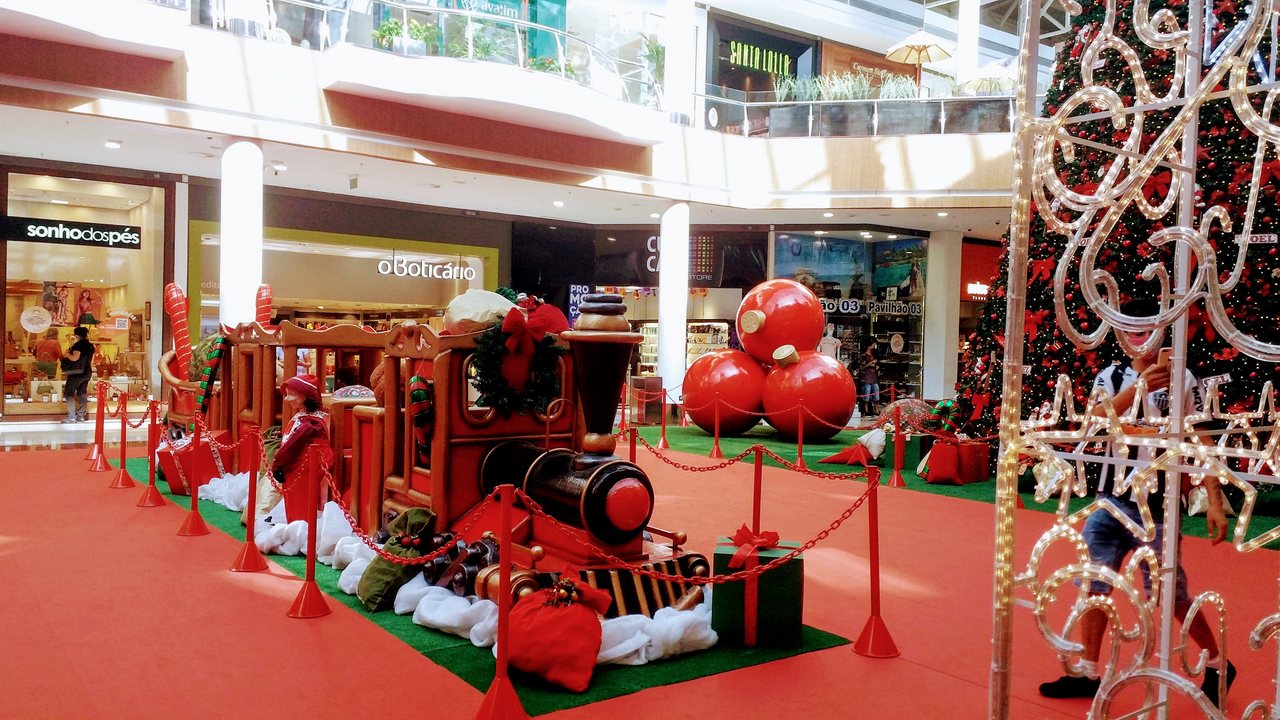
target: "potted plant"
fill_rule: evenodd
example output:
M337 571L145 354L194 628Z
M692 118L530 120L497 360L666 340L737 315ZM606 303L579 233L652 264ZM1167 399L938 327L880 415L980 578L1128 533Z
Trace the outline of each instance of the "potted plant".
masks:
M879 104L878 133L882 135L896 134L901 135L938 133L941 129L941 104L935 101L920 100L910 101L918 97L918 89L914 79L903 75L886 74L880 85L880 98L886 100L901 100L901 102L883 102Z
M821 108L821 126L819 135L833 137L849 137L868 136L872 134L874 109L870 103L864 102L871 94L871 78L862 73L844 72L820 76L818 80L821 99L826 103Z
M413 56L425 56L428 52L428 45L434 46L438 44L438 30L435 26L422 23L413 18L409 18L407 28L397 19L384 20L373 33L374 46L401 54Z
M572 63L566 62L562 70L562 66L558 58L552 57L543 56L539 57L530 58L527 65L529 69L556 75L562 75L567 78L576 79L576 71Z
M769 110L769 137L805 137L810 135L813 105L801 105L774 107ZM807 103L818 99L820 95L818 78L795 78L787 76L775 76L774 81L775 88L774 92L778 102L794 101Z

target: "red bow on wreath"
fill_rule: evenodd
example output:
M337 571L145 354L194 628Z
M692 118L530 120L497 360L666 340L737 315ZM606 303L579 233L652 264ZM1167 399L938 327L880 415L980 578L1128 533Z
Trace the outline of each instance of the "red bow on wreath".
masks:
M507 353L502 362L502 374L515 391L522 392L528 382L530 369L536 345L545 337L549 327L548 321L541 317L526 319L525 314L518 308L512 308L505 317L502 326L502 331L508 334L506 342Z

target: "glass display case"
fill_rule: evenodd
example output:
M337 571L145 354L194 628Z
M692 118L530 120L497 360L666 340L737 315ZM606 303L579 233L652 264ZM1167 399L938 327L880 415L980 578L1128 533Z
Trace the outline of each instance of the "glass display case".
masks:
M728 348L729 332L729 323L725 321L689 320L686 337L686 368L704 353ZM639 376L657 375L658 335L658 322L641 322L636 324L636 330L642 334L643 338L637 350L636 359L633 374Z
M883 402L891 386L896 388L895 397L922 397L922 385L923 315L872 314L870 322L871 336L877 343L879 362L879 382Z

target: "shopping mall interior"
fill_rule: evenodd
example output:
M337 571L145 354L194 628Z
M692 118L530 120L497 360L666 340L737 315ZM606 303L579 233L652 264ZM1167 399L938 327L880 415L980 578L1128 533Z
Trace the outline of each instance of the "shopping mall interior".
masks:
M1224 717L1173 681L1144 697L1124 680L1107 697L1052 698L1038 687L1080 658L1069 582L1050 611L1040 584L1007 603L1005 546L1022 561L1048 535L1084 546L1036 468L996 483L1000 427L983 440L980 483L938 491L925 456L967 375L980 371L1019 271L1009 244L1026 212L1030 142L1015 130L1043 112L1052 81L1102 27L1102 1L1081 9L1012 0L196 0L0 0L0 272L5 351L0 430L0 575L29 573L36 591L10 596L1 629L21 651L0 662L0 695L18 700L3 717L264 717L284 712L336 718L385 711L428 694L438 717L631 717L675 710L719 717L1031 718L1114 717L1156 701L1158 717ZM222 573L246 532L229 509L205 509L213 538L172 538L198 517L180 448L212 443L217 480L230 474L220 441L243 467L273 423L292 434L284 378L310 377L334 419L332 496L352 531L371 543L412 506L432 507L440 533L498 519L483 491L450 488L513 442L626 457L650 497L643 534L715 557L738 525L768 528L805 545L803 577L782 600L763 600L763 625L803 610L804 640L775 649L728 639L703 658L606 664L585 696L517 672L515 694L498 689L507 660L460 638L366 612L331 567L319 567L332 615L303 621L286 616L306 563L272 549L266 573ZM808 290L822 339L790 350L826 356L854 393L826 437L755 441L764 424L720 446L720 405L750 404L737 388L715 396L714 420L698 420L694 363L748 348L742 318L759 288L779 280ZM459 302L504 289L526 310L546 304L573 322L621 299L630 349L608 403L592 416L589 380L556 369L564 404L494 422L481 359L486 344L458 330ZM40 541L65 511L81 550L112 546L84 581L98 607L88 612L59 598L75 580ZM908 488L871 492L880 471L818 462L866 434L889 431L880 468ZM1230 713L1268 692L1269 665L1232 630L1240 676ZM1219 557L1203 520L1180 554L1192 577L1212 576ZM607 542L585 556L560 538L545 549L571 566L639 557ZM1252 553L1227 582L1270 577L1267 554ZM902 416L875 416L899 404L936 424L906 438ZM522 542L532 548L549 522L526 503ZM1269 612L1262 594L1245 589L1233 612L1251 618ZM778 352L749 367L762 378L793 362ZM157 501L155 510L120 491L131 475ZM94 351L87 366L68 358L83 327ZM998 392L1000 359L992 352L979 391ZM1155 633L1138 658L1188 641ZM875 401L864 394L868 353L878 354ZM754 558L740 617L756 611ZM336 392L351 384L375 388L351 406ZM451 390L449 353L471 352ZM74 409L83 378L89 378L86 421ZM1154 605L1138 603L1148 621L1170 628ZM1167 674L1174 662L1166 651L1149 662ZM616 571L613 616L625 614ZM573 369L606 367L571 353ZM607 433L590 425L609 409Z

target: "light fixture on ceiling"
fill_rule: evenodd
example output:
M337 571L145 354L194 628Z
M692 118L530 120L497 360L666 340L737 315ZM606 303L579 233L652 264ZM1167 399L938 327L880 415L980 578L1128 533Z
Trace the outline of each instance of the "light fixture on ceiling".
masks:
M276 174L287 171L288 167L286 163L282 161L278 160L273 160L269 162L269 165Z
M556 200L552 202L553 206L557 208L563 208L565 204L562 200Z
M824 212L821 217L828 218L832 218L835 214L831 212Z
M610 242L615 242L617 241L616 237L607 237L607 241Z
M317 309L322 310L326 309L325 308L325 306L321 305L319 305L318 304Z
M898 235L894 234L889 234L888 236L887 234L887 239L891 239L890 240L899 238L898 237Z
M813 232L816 235L825 235L827 231L821 230L817 230Z
M548 226L548 229L553 231L556 230L557 230L557 226Z
M649 217L652 219L656 219L660 218L660 214L658 213L650 213Z
M123 142L118 140L106 140L104 146L108 149L119 149L123 146Z
M70 204L69 201L60 199L53 199L49 201L51 204L66 205Z
M937 215L939 217L948 217L949 213L944 211L942 212L938 212Z

